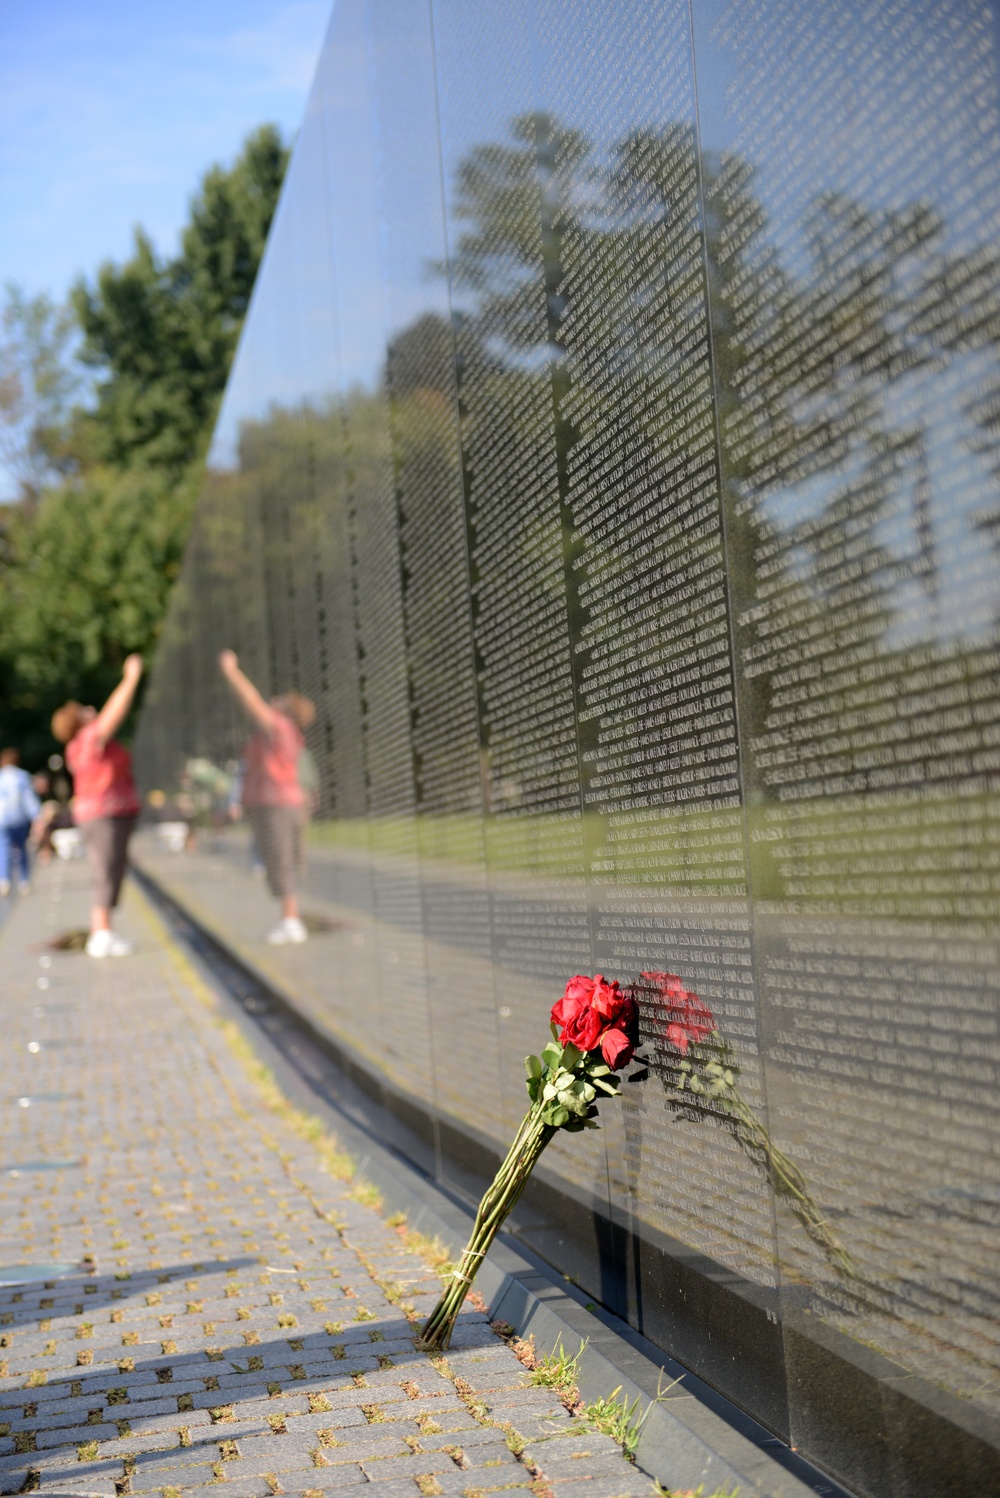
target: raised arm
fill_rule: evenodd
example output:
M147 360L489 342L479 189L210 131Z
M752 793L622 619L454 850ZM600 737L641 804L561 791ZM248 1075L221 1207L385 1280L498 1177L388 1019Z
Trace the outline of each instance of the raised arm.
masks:
M138 654L130 654L124 662L122 678L97 715L96 722L100 739L105 744L114 737L125 721L132 706L136 690L143 671L142 657Z
M265 700L254 685L239 667L236 654L230 650L223 650L219 656L220 670L230 685L247 714L266 730L270 731L275 726L276 712Z

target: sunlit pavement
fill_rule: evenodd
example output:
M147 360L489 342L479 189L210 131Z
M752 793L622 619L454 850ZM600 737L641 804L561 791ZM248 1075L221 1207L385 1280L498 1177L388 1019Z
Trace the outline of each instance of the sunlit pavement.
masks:
M444 1364L414 1350L417 1323L439 1294L439 1282L374 1210L360 1203L282 1116L263 1106L255 1083L231 1045L217 1001L174 948L133 884L119 926L136 944L131 957L101 961L46 949L51 937L84 926L86 870L77 862L43 870L34 894L15 903L0 933L3 1139L0 1208L0 1493L187 1494L224 1483L234 1498L347 1490L378 1482L381 1497L534 1487L603 1498L651 1489L608 1437L587 1433L548 1390L525 1387L525 1369L478 1313L467 1312Z

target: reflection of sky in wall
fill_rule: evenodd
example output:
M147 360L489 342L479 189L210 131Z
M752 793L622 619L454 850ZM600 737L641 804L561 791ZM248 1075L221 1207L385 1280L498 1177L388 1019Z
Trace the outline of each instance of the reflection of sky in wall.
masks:
M1000 130L998 126L997 25L991 6L958 0L853 0L824 7L821 27L811 0L697 0L694 17L702 147L735 150L756 166L753 190L767 213L767 237L787 272L806 279L813 269L803 225L819 196L839 192L870 210L899 210L916 203L931 205L945 225L939 241L909 262L922 268L933 255L996 246L1000 229ZM925 443L939 590L935 597L915 583L897 588L897 638L985 630L997 612L997 558L973 522L996 490L987 459L969 449L975 433L964 408L998 376L995 348L951 357L948 368L916 371L881 391L881 423L896 432L919 431ZM768 514L785 529L820 512L850 473L849 463L841 474L823 474L767 498ZM898 511L883 529L895 555L916 555L914 511Z
M695 0L695 45L703 148L738 150L757 166L754 189L768 213L770 237L781 246L790 270L806 270L808 260L800 229L812 201L823 193L843 191L871 208L900 208L917 200L932 204L952 231L946 247L976 242L957 227L969 217L969 191L996 211L1000 142L996 20L986 0L840 0L818 12L811 0Z
M364 337L345 347L344 333L352 327L381 329L382 319L377 277L369 260L365 282L353 281L354 298L339 317L335 299L339 286L342 294L349 267L340 262L331 235L330 131L335 132L338 199L356 202L371 196L368 100L368 60L364 46L343 35L345 4L337 7L309 97L304 124L298 140L255 289L254 296L215 431L208 461L216 468L234 464L240 423L264 416L272 408L292 408L306 404L321 410L353 384L370 384L377 376L381 360ZM250 378L251 362L258 378Z
M849 0L816 10L812 0L694 0L694 34L699 128L703 150L737 150L758 166L753 188L768 214L768 237L787 272L806 278L812 269L802 223L819 194L837 191L875 210L929 201L946 222L942 251L995 242L1000 225L995 30L985 6L920 0ZM370 386L380 375L386 338L442 302L443 287L429 269L442 239L437 194L395 191L390 208L412 242L412 254L391 253L373 200L372 169L396 148L368 93L379 64L364 33L362 0L337 0L335 51L326 46L213 443L211 461L220 466L233 462L239 423L275 407L323 406L354 384ZM933 602L935 631L948 631L950 615L969 624L968 578L980 575L984 619L994 606L994 556L968 521L991 491L986 461L970 453L966 404L992 372L992 354L953 358L950 371L919 371L882 392L882 422L896 430L921 429L927 453L940 592L932 602L919 586L900 591L902 630L926 630ZM444 109L444 190L450 194L457 162L480 141L508 140L510 117L546 100L536 81L546 76L546 56L536 31L532 50L520 45L545 0L476 3L474 39L477 57L498 59L476 92L473 108ZM568 122L607 147L636 122L636 104L628 89L595 91L585 28L568 25L560 37L559 73L585 81ZM771 517L784 528L820 509L849 474L846 468L768 497ZM431 86L420 65L426 10L405 0L380 0L393 11L385 25L402 35L413 27L414 89ZM896 553L906 556L915 544L913 509L888 520ZM432 0L442 55L457 0ZM601 12L604 27L632 25L626 0L612 0Z

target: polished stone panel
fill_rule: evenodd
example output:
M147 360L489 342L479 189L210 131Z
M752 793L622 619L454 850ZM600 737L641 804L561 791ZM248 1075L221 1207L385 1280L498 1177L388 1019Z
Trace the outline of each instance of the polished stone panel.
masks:
M524 1240L779 1433L864 1494L994 1491L1000 1424L1000 1334L996 1303L1000 904L1000 137L996 16L981 0L692 0L338 0L216 431L191 540L148 694L137 747L145 788L199 829L170 876L238 950L283 986L371 1078L400 1127L396 1143L457 1190L474 1196L524 1110L522 1056L545 1043L547 1010L572 972L676 972L709 1008L746 1111L677 1093L678 1062L653 988L642 997L648 1069L637 1066L596 1134L554 1141L516 1218ZM252 886L250 841L237 809L247 725L214 664L227 646L262 692L306 698L304 946L265 947L258 890L235 902L222 885Z

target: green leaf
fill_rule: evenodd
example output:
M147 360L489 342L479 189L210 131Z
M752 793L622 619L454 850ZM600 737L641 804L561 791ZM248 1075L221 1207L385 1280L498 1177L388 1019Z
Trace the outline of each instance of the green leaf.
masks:
M568 1070L574 1070L583 1058L584 1053L571 1042L567 1042L562 1051L561 1060L561 1064Z
M543 1069L541 1061L538 1057L532 1054L527 1056L524 1063L526 1072L529 1077L534 1079L540 1077Z

